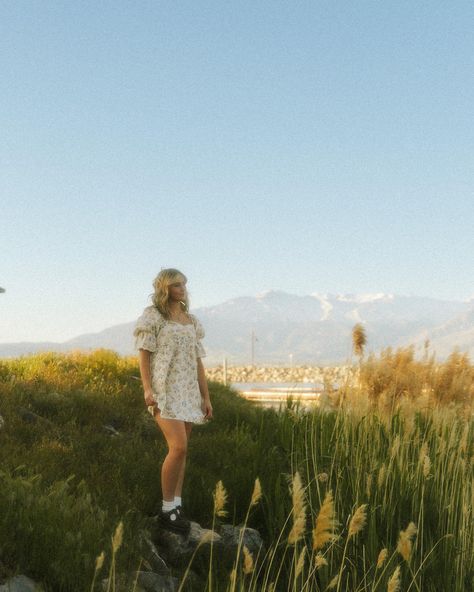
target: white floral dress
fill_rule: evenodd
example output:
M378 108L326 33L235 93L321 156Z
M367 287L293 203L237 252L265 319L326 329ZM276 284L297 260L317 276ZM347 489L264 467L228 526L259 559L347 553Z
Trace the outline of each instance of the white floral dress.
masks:
M204 338L204 330L199 320L193 315L189 314L193 323L185 324L165 319L155 306L147 306L136 323L134 333L136 349L144 349L151 352L150 360L151 382L154 398L163 418L181 420L196 423L205 423L204 413L201 408L201 397L198 380L197 367L197 357L204 357L206 353L200 339Z

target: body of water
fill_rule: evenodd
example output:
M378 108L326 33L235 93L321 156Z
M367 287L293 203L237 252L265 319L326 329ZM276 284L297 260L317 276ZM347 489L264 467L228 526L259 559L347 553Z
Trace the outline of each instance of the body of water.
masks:
M298 399L304 407L310 407L319 404L319 398L323 390L323 382L259 382L241 383L230 383L230 386L241 393L245 398L265 407L272 407L278 409L281 405L285 405L290 397L294 400Z

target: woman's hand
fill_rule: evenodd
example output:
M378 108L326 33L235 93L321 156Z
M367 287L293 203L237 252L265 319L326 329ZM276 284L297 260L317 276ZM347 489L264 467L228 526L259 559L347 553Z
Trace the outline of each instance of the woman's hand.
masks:
M148 406L154 406L156 403L155 398L154 400L153 392L151 388L144 390L144 394L145 404Z
M213 410L212 405L209 398L205 397L204 399L203 397L201 404L201 408L205 416L205 419L211 419L213 416Z

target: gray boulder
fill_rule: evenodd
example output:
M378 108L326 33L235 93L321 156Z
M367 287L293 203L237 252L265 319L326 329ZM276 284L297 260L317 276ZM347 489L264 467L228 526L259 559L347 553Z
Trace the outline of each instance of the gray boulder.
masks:
M13 577L8 580L2 585L0 585L0 592L43 592L43 588L38 584L26 576L24 575L18 575Z

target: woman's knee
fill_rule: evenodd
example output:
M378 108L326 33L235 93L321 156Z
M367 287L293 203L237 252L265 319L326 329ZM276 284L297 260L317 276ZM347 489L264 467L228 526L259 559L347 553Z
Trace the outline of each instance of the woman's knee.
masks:
M169 443L169 453L175 456L181 457L185 457L187 453L187 442L185 441L179 442L173 442Z

